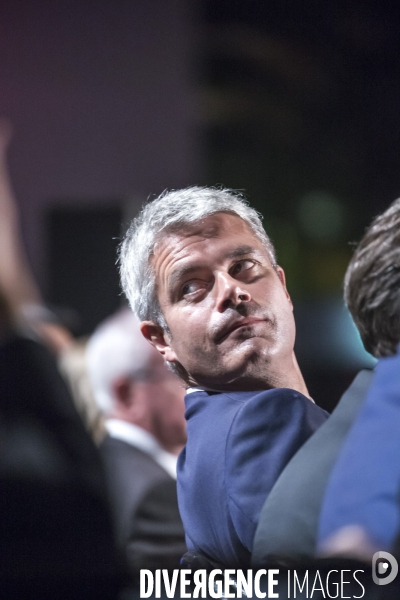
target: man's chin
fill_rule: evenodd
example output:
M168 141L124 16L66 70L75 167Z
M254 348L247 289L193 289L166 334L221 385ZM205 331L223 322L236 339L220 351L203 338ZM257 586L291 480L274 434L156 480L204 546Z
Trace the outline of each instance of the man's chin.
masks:
M208 368L207 372L193 372L189 375L190 387L201 387L207 389L218 391L252 391L256 390L269 389L267 382L270 361L275 354L275 346L271 341L258 337L252 337L245 340L236 346L229 354L229 360L218 362L214 360L212 370Z

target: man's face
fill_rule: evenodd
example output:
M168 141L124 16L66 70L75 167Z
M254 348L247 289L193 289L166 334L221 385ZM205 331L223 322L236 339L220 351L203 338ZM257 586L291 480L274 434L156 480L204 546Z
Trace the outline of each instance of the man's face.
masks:
M292 360L295 332L292 305L286 288L282 268L274 269L266 249L247 224L237 216L225 213L216 213L190 228L166 236L156 248L153 259L159 303L169 328L168 334L150 322L142 323L142 330L167 360L180 363L187 373L188 383L219 390L264 389L279 384L280 374Z

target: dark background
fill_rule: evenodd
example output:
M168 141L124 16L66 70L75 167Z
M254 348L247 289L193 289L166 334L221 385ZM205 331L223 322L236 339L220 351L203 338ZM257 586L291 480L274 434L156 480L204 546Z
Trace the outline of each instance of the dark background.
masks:
M124 226L146 198L164 190L193 184L222 185L244 190L252 205L263 214L265 227L277 247L279 263L284 267L295 306L298 326L297 352L311 392L319 403L331 408L360 366L370 364L341 301L342 280L353 246L373 217L400 195L400 149L399 2L232 0L113 0L29 1L15 0L0 4L0 114L11 119L15 131L10 151L10 171L21 212L24 239L32 266L47 301L69 311L78 333L86 334L122 302L115 266L117 244Z

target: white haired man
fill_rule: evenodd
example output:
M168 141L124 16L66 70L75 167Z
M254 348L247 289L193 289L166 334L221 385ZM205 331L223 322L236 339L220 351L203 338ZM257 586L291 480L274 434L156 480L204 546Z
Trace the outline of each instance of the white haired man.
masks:
M106 470L112 504L114 510L117 538L120 546L125 552L129 569L134 575L142 568L174 568L179 566L179 559L185 550L184 533L179 513L176 492L176 458L186 439L186 427L184 416L183 389L176 376L168 370L160 356L144 339L140 332L138 320L129 309L124 309L100 325L89 340L86 355L89 374L95 399L106 418L107 435L100 447Z
M188 426L188 442L178 461L178 496L188 547L203 554L210 559L229 566L248 565L258 516L264 501L282 469L297 450L326 419L327 414L311 401L294 354L295 328L292 303L286 288L284 272L277 264L274 249L262 226L259 215L237 194L229 190L194 187L167 193L147 205L133 222L121 247L121 272L123 286L133 309L141 321L142 332L189 387L185 400Z

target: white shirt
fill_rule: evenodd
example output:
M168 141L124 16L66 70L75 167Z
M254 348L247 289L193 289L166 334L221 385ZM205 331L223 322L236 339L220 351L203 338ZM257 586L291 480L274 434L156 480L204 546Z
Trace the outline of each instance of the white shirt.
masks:
M177 474L177 456L163 449L154 436L142 428L134 424L118 419L107 419L105 425L108 433L111 437L125 442L144 452L150 456L172 477L176 480Z
M186 395L188 395L188 394L200 391L206 391L205 388L197 387L190 387L186 389Z

